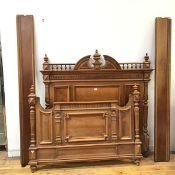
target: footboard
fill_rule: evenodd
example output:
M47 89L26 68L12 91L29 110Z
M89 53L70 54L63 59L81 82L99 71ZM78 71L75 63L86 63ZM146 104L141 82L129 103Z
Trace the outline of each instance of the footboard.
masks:
M37 164L44 163L53 163L77 161L98 160L116 159L129 158L138 162L142 158L141 149L141 144L139 130L139 93L138 88L135 84L133 87L133 94L129 95L129 100L125 107L118 106L118 101L104 101L82 102L54 102L52 109L45 109L41 107L38 97L35 96L34 86L32 86L30 96L29 94L30 114L31 136L29 152L30 160L29 164L30 164L33 171L35 169Z

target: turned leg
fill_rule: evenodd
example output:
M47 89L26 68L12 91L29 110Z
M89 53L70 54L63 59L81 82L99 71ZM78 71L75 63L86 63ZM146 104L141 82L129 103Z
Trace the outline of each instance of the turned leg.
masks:
M36 170L37 172L37 165L31 165L30 168L31 168L31 172L34 173Z

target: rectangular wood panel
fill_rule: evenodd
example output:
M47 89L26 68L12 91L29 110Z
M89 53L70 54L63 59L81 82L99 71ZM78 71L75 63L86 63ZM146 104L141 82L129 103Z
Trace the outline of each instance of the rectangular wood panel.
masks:
M52 120L52 112L44 112L40 111L39 129L40 137L39 136L40 142L40 144L50 144L54 141L52 141L53 135Z
M128 107L124 109L120 109L119 112L119 134L120 140L131 140L132 138L132 122L131 115L132 117L131 112L132 112L131 110L131 106Z
M54 87L54 101L57 102L68 102L70 98L69 97L69 86L58 86Z
M75 86L75 93L74 91L75 97L75 101L93 101L116 100L121 101L119 100L120 96L120 86L116 85L110 85L102 86L96 85L98 86L93 85L91 86Z
M85 141L100 141L100 140L104 141L108 135L108 120L105 116L104 113L94 113L90 112L88 113L79 113L67 114L65 117L65 122L64 120L65 127L64 125L65 133L65 140L67 139L68 142Z
M55 142L56 144L60 144L61 142L61 132L62 134L61 129L61 116L59 112L56 112L54 116L54 128L52 128L56 130L54 130L55 134Z
M155 161L169 161L170 157L170 82L171 54L171 19L167 18L156 18L156 48L155 52L156 56L155 69L156 67L155 76L155 152L155 156L154 154Z
M35 82L34 59L34 20L32 15L22 16L24 15L17 15L16 20L17 29L17 33L18 59L18 65L19 85L19 101L20 121L20 141L21 161L21 165L25 167L28 163L29 159L29 155L28 150L30 142L30 119L29 115L30 113L28 101L28 96L30 92L30 88L33 83L34 86Z

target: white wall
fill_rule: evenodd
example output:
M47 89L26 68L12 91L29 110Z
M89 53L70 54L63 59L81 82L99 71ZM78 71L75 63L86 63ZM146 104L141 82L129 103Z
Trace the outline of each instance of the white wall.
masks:
M33 14L35 19L36 75L37 94L43 97L44 93L44 88L41 75L39 71L41 68L44 54L47 53L51 62L75 62L80 58L86 55L94 53L97 48L101 54L107 54L112 56L120 62L142 61L146 52L148 52L153 67L154 67L155 51L154 44L155 46L155 17L171 17L174 21L175 17L174 7L175 1L171 0L111 0L54 0L36 1L32 0L28 1L19 0L13 1L7 0L0 3L0 26L4 72L7 123L8 145L8 150L9 156L19 155L20 144L19 141L19 134L18 85L17 52L16 29L16 14ZM149 117L150 145L153 149L154 115L154 74L153 72L149 86ZM175 27L173 24L172 29L172 87L175 87L174 74L174 65L175 37L173 33ZM173 104L175 101L175 95L172 90L171 101L172 101L171 110L171 134L175 125L175 119L173 119L173 113L175 113L175 108ZM175 151L175 136L171 136L171 149ZM42 97L42 103L44 101Z

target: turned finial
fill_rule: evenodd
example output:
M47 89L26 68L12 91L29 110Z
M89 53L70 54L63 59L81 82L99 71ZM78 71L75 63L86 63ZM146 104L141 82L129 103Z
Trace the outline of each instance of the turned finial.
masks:
M93 56L96 57L100 57L101 56L98 51L96 48L95 53Z
M147 68L146 69L150 68L150 63L148 54L146 52L145 58L144 56L143 68Z
M149 58L148 53L147 52L144 58L146 62L147 60L148 62Z
M49 64L48 60L49 60L47 55L46 53L44 57L43 70L49 70Z
M100 69L101 64L102 64L99 60L101 59L101 55L99 54L97 49L96 48L95 53L93 56L93 59L96 61L92 64L94 65L94 69Z
M46 53L44 57L44 62L48 63L48 57Z
M35 93L35 89L34 85L31 85L30 92L30 94L34 94Z

